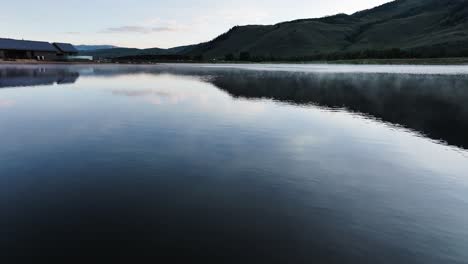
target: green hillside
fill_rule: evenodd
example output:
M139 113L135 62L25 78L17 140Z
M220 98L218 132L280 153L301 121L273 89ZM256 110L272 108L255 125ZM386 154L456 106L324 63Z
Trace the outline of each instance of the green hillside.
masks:
M238 26L233 28L226 33L209 42L200 44L187 53L193 55L201 54L206 58L224 58L228 53L238 57L242 53L247 53L252 57L277 58L311 57L325 54L338 53L354 53L368 50L372 51L400 49L404 52L419 52L419 57L446 56L468 56L468 1L464 0L398 0L381 6L349 15L343 14L315 19L305 19L282 23L270 26Z

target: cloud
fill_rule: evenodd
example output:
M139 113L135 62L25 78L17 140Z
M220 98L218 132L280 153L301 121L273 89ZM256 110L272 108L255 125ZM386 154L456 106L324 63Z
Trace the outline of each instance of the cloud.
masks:
M157 32L169 32L176 31L179 29L178 28L170 26L157 26L153 27L133 26L122 26L120 27L112 27L102 30L101 33L132 33L147 34Z

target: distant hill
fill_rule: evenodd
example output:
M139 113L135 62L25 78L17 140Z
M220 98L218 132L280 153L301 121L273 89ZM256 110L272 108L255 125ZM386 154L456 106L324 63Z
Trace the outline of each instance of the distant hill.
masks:
M188 46L183 46L166 49L156 48L143 49L131 48L109 48L93 50L81 50L79 55L84 55L93 56L97 58L111 58L132 56L153 55L173 55L181 53L187 53L194 45Z
M108 49L92 51L85 54L100 57L111 57L175 54L194 58L236 60L264 60L285 59L292 60L370 58L445 57L468 56L468 0L398 0L370 9L358 12L351 15L343 14L320 18L304 19L281 23L274 25L258 25L236 26L227 32L208 42L190 46L178 47L171 49Z
M92 51L97 50L108 49L117 48L116 46L110 45L75 45L76 48L80 51Z

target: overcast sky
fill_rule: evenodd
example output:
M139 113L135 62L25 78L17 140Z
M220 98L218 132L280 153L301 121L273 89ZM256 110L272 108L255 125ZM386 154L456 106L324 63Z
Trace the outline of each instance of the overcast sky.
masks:
M0 37L39 40L70 42L76 44L108 44L126 47L136 47L140 48L159 47L165 48L182 45L193 44L209 40L226 31L235 25L256 24L269 24L303 18L311 18L340 13L350 13L382 4L390 0L250 0L238 0L234 1L214 0L97 0L90 1L78 0L15 0L2 2L0 17Z

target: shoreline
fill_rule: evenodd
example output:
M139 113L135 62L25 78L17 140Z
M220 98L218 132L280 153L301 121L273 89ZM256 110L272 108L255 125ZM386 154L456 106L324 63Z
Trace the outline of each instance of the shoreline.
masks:
M261 62L241 61L157 61L153 62L149 61L110 62L82 61L73 62L55 61L41 61L29 60L7 61L0 60L0 64L11 64L45 65L78 65L82 64L89 65L147 65L170 64L299 64L304 65L309 64L313 65L318 64L341 65L345 64L352 65L435 65L439 66L450 65L468 65L468 57L460 57L458 58L438 58L416 59L363 59L347 60L325 61L265 61Z
M39 65L48 64L52 65L57 64L57 65L78 64L103 64L105 63L101 63L92 61L88 62L86 61L74 62L54 61L44 61L28 60L8 61L0 60L0 65L5 64L10 64L29 65Z

